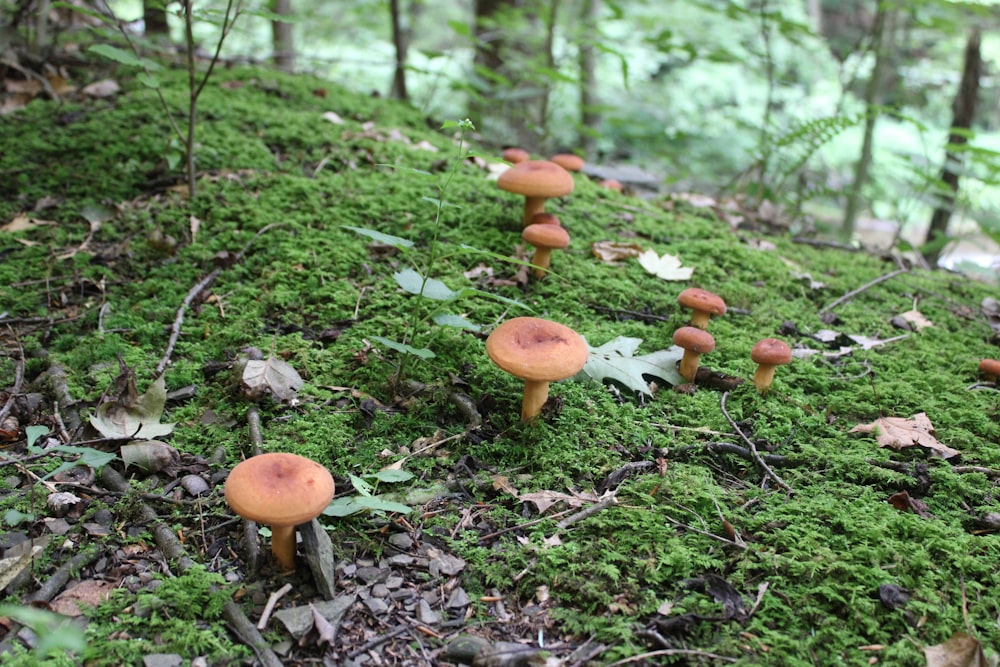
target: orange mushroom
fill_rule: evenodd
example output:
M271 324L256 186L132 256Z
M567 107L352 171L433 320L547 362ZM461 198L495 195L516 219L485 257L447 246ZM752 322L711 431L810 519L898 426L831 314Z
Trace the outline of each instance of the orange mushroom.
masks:
M562 167L568 171L576 172L582 170L585 163L584 158L572 153L559 153L554 155L550 159L550 161L555 163Z
M513 164L523 162L531 159L527 150L517 147L506 147L501 154L502 159Z
M700 355L713 351L715 347L715 340L708 332L696 327L686 326L676 330L673 336L673 343L685 350L678 369L680 375L688 382L694 382L698 370Z
M690 325L707 330L711 315L723 315L726 311L726 305L722 298L701 288L689 288L682 291L677 298L679 304L692 310Z
M534 267L533 271L536 278L544 278L550 265L552 249L565 249L571 241L568 232L559 224L557 219L557 224L545 223L533 223L524 228L522 232L522 239L527 243L533 245L536 249L531 261ZM532 219L533 221L546 214L537 214Z
M497 178L497 186L506 191L525 196L523 226L529 225L533 215L543 211L546 199L568 195L573 191L575 183L570 173L555 163L539 160L529 160L515 164Z
M1000 361L987 358L983 358L978 367L979 372L982 373L986 380L995 384L997 384L1000 377Z
M548 395L549 383L571 377L583 369L589 354L588 346L581 336L565 325L543 319L530 317L519 317L505 321L497 327L486 340L486 352L499 368L525 381L521 420L526 422L539 415Z
M304 457L288 453L264 453L245 460L233 468L225 482L225 499L234 512L245 519L270 526L272 552L284 571L295 570L295 527L310 521L320 515L332 500L335 488L334 481L328 470L318 463Z
M792 359L791 350L787 344L778 339L766 338L758 342L751 350L751 359L759 365L752 381L761 393L766 393L772 384L776 366L789 363Z

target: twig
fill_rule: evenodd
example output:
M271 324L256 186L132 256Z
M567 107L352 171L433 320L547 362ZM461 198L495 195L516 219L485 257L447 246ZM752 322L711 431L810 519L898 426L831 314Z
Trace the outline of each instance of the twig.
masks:
M756 461L752 452L748 449L734 443L718 442L707 442L702 445L687 445L671 451L674 455L690 451L705 450L716 453L724 453L733 454L752 462ZM774 466L783 466L788 464L788 460L785 456L767 453L767 454L761 455L765 462Z
M965 473L980 473L991 479L1000 479L1000 470L978 466L952 466L951 470L956 473L964 474Z
M544 516L534 520L508 527L480 537L477 543L479 546L483 546L493 539L507 533L532 526L554 518L568 514L573 510L569 509L549 516Z
M900 274L908 272L908 269L902 268L883 275L845 294L820 310L819 314L831 311L838 306L848 301L866 290L890 279Z
M257 630L264 630L277 603L282 597L292 590L292 584L287 583L276 591L271 594L263 610L257 625Z
M67 563L61 566L47 581L28 597L27 602L49 602L62 590L71 579L78 578L80 571L99 556L101 550L94 548L88 548L73 556Z
M216 267L193 287L188 292L177 311L164 356L157 365L155 375L158 376L163 373L170 360L180 334L186 311L200 294L211 286L221 273L224 267ZM233 265L241 261L252 245L260 236L273 227L281 223L272 223L262 228L258 231L235 257L229 265Z
M606 491L598 501L563 519L557 523L557 532L567 529L574 524L587 518L607 508L619 504L614 491Z
M348 659L352 660L373 648L411 630L409 626L405 625L401 625L387 633L373 638L347 654Z
M736 547L742 550L747 550L746 544L737 542L705 530L699 529L679 521L665 514L664 518L675 527L699 534L721 542L728 545Z
M226 601L222 615L238 638L253 650L264 667L282 667L282 662L272 650L269 644L236 603L231 599ZM143 503L139 508L139 517L142 522L150 525L156 544L167 559L174 562L183 573L196 566L195 561L188 556L184 546L169 527L162 520L151 507ZM130 489L130 485L112 466L105 466L101 473L101 479L105 486L115 491L126 492Z
M723 392L721 396L720 405L721 410L724 416L739 436L748 446L755 462L765 473L770 478L780 487L790 494L794 494L793 489L778 476L768 465L758 451L755 444L748 438L728 413L725 406L728 392Z
M16 342L19 354L15 368L15 381L9 393L8 399L0 410L0 424L8 416L12 408L17 395L21 393L24 377L24 356L23 349L12 329L8 324L8 329Z
M613 667L645 661L649 657L680 655L694 656L714 659L733 663L738 662L737 658L725 656L703 651L690 649L662 649L622 659L608 664L605 667Z

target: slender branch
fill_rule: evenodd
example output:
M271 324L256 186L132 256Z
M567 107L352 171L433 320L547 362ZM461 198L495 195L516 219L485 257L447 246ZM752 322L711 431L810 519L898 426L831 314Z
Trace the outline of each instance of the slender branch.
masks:
M750 440L731 417L725 407L727 397L729 392L722 392L720 403L720 407L723 414L732 427L740 437L748 446L754 460L767 476L771 479L781 488L790 494L794 494L794 490L777 475L769 466L760 454L752 440Z
M908 271L909 270L908 269L899 269L883 275L845 294L820 310L820 314L831 311L838 306L848 301L868 289Z
M0 424L9 415L17 396L21 391L23 387L24 373L24 354L23 349L20 343L17 339L12 329L8 324L8 329L13 337L14 336L18 351L18 357L15 368L15 381L9 393L8 399L0 410Z

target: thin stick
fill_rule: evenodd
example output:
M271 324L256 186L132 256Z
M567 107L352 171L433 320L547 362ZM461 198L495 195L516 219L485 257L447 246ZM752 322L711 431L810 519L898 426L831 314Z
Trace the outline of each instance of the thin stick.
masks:
M608 491L596 502L584 508L578 512L563 519L557 523L557 532L565 529L607 508L619 504L615 492Z
M614 667L643 661L649 658L660 656L685 655L709 658L734 663L739 659L698 650L686 649L662 649L622 659L608 664L606 667Z
M736 547L742 550L747 550L747 545L740 543L710 532L700 529L694 527L679 521L665 514L664 518L670 523L676 527L705 536L716 540L728 545Z
M831 311L838 306L848 301L866 290L890 279L900 274L908 272L908 269L899 269L883 275L845 294L820 310L820 314Z
M12 408L17 395L21 393L24 377L24 354L22 346L14 334L13 330L8 324L8 328L17 345L19 356L16 362L15 371L15 379L14 384L4 405L0 410L0 424L8 416Z
M769 477L780 487L790 494L794 494L794 490L777 475L768 465L758 451L755 444L746 436L727 411L725 405L729 391L721 393L720 407L723 414L732 427L740 437L748 446L755 462L765 473Z
M257 624L257 630L264 630L277 603L282 597L292 590L292 585L287 583L276 591L271 594Z
M156 368L155 375L158 376L163 373L170 361L177 342L179 338L186 311L200 294L211 286L221 273L224 267L217 267L190 289L177 311L170 335L165 353ZM271 223L258 231L235 257L230 265L240 262L252 245L260 236L273 227L281 223Z

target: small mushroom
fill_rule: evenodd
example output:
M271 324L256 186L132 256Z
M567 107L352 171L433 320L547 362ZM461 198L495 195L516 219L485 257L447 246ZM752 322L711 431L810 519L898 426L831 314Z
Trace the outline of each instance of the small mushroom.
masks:
M978 367L979 372L982 373L986 380L995 384L997 384L1000 377L1000 361L987 358L983 358Z
M560 219L554 214L546 212L541 212L533 215L529 224L542 224L561 225Z
M707 329L711 315L723 315L726 311L726 305L722 298L701 288L689 288L682 291L677 298L679 304L692 310L690 325L703 329Z
M526 161L530 159L530 155L527 150L517 147L506 147L501 154L502 159L512 164L515 164Z
M791 350L787 344L778 339L767 338L758 342L751 350L751 359L759 365L752 381L761 393L765 393L769 390L773 380L775 370L777 366L789 363L792 359Z
M571 174L563 168L549 161L537 160L529 160L515 164L497 178L497 186L506 191L525 196L525 204L523 220L523 226L529 225L533 215L543 211L546 199L568 195L573 191L575 183Z
M624 188L621 182L616 179L605 178L599 181L598 185L606 189L618 192L623 192Z
M571 377L580 371L586 363L589 353L588 346L581 336L565 325L543 319L530 317L519 317L505 321L497 327L486 340L486 351L494 363L503 370L525 380L521 422L530 420L539 415L548 395L549 383Z
M535 252L531 260L534 267L533 271L536 278L544 278L550 265L552 249L562 249L568 246L570 239L568 232L559 224L539 223L533 223L524 228L522 232L522 239L536 248ZM536 214L531 220L535 220L545 214Z
M582 170L585 163L584 158L572 153L559 153L554 155L550 159L550 161L555 163L562 167L568 171L577 172Z
M264 453L243 461L232 469L225 483L225 498L232 510L243 518L270 526L272 533L272 552L285 572L295 569L295 527L317 517L327 506L333 497L335 488L334 481L329 471L318 463L304 457L288 453Z
M679 374L688 382L694 382L698 369L700 355L713 351L715 347L715 341L712 335L700 328L689 326L685 326L676 330L673 336L673 343L685 350L679 366Z

